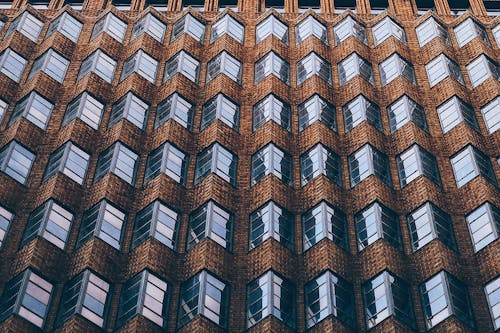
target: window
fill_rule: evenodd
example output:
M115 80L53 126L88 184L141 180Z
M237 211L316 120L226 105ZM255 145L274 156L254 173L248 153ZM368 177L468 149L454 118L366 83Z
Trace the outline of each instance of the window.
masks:
M500 298L500 277L497 276L494 280L488 283L485 287L485 293L488 301L489 307L494 329L497 330L500 328L500 314L499 310Z
M59 148L49 156L49 158L45 172L42 181L45 181L57 173L60 172L64 174L76 182L81 185L84 183L90 158L89 154L81 149L70 141Z
M331 65L324 59L319 56L316 53L312 52L297 63L297 84L300 85L309 78L314 75L318 75L322 79L331 85Z
M48 311L50 302L52 297L53 285L40 276L36 274L29 268L11 280L6 284L0 304L0 322L12 315L17 314L40 328L44 326Z
M500 24L499 24L491 30L493 31L492 32L497 42L497 46L498 44L500 47Z
M196 184L206 177L211 173L215 173L216 174L229 183L234 186L236 185L236 176L238 160L238 157L224 147L220 144L216 142L198 154L196 164L195 177L194 184Z
M255 131L269 121L273 121L288 131L292 130L291 129L291 109L289 105L277 97L273 94L270 94L253 106L253 130Z
M288 33L288 26L281 22L275 15L270 15L265 19L256 25L256 44L265 39L270 35L274 35L277 39L282 41L283 43L288 44L289 40Z
M463 122L464 122L468 125L474 129L480 131L475 117L473 108L469 105L456 96L454 96L436 108L437 110L443 132L446 133L456 126Z
M0 170L14 179L23 184L26 184L27 180L36 156L29 150L22 145L15 141L11 141L0 150Z
M359 212L354 215L358 245L358 250L361 251L378 240L383 239L398 249L402 250L402 244L399 218L397 214L388 208L378 202L374 202Z
M206 81L207 83L213 79L220 74L224 74L237 83L241 83L242 67L242 63L226 51L223 51L209 61L207 65L207 76Z
M359 125L365 121L370 125L376 128L380 131L383 131L380 110L379 106L372 102L362 95L359 95L343 106L344 122L346 132L351 131L355 127Z
M102 200L83 214L80 230L77 242L77 247L81 246L93 237L99 238L119 251L121 247L122 237L125 223L127 218L126 214L106 200Z
M187 154L179 149L169 142L166 142L154 150L150 153L147 160L144 183L146 183L158 176L160 173L164 173L175 181L183 185L185 184L187 175L187 168L189 159Z
M315 122L319 121L332 130L337 131L336 114L335 107L330 103L317 94L315 94L298 106L299 126L299 132L304 130Z
M456 251L456 246L451 217L445 212L430 202L427 202L413 211L407 216L407 220L409 231L412 248L414 252L423 247L434 239L438 239L446 245Z
M315 178L321 175L325 176L332 182L342 187L342 169L340 157L330 149L320 143L316 145L304 154L300 156L301 170L301 184L304 186Z
M473 88L475 88L484 82L491 77L498 81L500 78L500 69L497 63L482 54L466 66Z
M240 43L243 43L244 37L244 26L231 16L231 15L227 14L220 19L215 23L213 25L211 31L211 37L210 41L212 44L216 40L221 37L225 34L227 34L234 39ZM221 0L218 4L220 5Z
M476 177L481 175L487 179L491 183L495 185L497 184L491 163L488 157L483 153L472 146L468 145L463 149L450 158L458 189Z
M439 22L435 18L431 16L426 20L418 26L416 28L417 37L419 42L420 47L424 46L435 38L437 37L442 39L445 43L449 44L449 37L447 29Z
M495 0L484 0L483 3L485 7L487 15L492 16L500 16L500 4Z
M392 133L396 131L411 121L418 127L425 131L428 131L428 126L426 121L423 107L418 104L406 95L403 96L387 107L388 116L389 118L390 128Z
M204 9L204 0L182 0L182 9L192 8L195 11L203 11Z
M66 110L63 121L63 126L75 119L78 118L91 127L96 130L98 130L104 108L104 104L99 101L90 94L85 91L69 103Z
M79 80L89 73L93 72L107 82L112 83L117 63L116 61L110 57L100 49L98 49L85 59L82 63L78 74L77 81Z
M82 23L67 12L65 12L52 21L47 30L46 37L50 36L57 31L75 43L78 41L83 25Z
M193 122L194 105L188 101L182 96L176 93L174 93L168 97L164 100L158 104L157 109L155 123L155 129L157 128L170 119L174 120L182 126L190 130L191 130Z
M185 33L189 35L199 42L203 42L205 31L205 26L199 20L195 18L190 14L187 14L178 21L174 23L172 30L171 41L173 41L178 38L179 38L181 34Z
M435 8L435 4L434 0L416 0L416 4L418 13L418 15L422 15L426 14L429 10L433 10Z
M388 0L369 0L370 4L371 14L380 14L384 12L385 10L389 8L389 5Z
M202 114L202 118L200 128L202 130L207 127L213 122L217 119L233 129L238 130L239 128L239 124L240 106L234 102L222 93L218 93L217 95L212 98L206 103L203 105Z
M95 23L92 35L90 39L92 40L100 34L105 32L114 39L118 41L119 43L123 43L125 36L127 28L127 23L123 21L110 12L104 16L99 20Z
M148 270L144 270L125 283L123 287L120 299L120 303L118 313L117 326L121 326L127 321L138 314L147 318L161 327L165 327L168 317L168 297L169 287L167 283Z
M257 84L261 81L266 77L272 74L278 78L286 84L289 84L289 75L290 69L289 64L275 53L271 51L255 63L255 84Z
M145 33L149 35L160 43L164 43L163 42L165 36L166 26L164 23L151 13L147 13L147 14L137 21L132 29L131 40L132 41L134 40L142 34Z
M194 83L198 83L199 80L200 62L196 59L184 51L182 50L166 62L165 71L164 75L163 82L165 82L173 77L179 73L183 75Z
M500 210L495 206L488 202L486 202L466 216L466 219L473 244L475 253L482 249L499 238L500 230Z
M210 200L202 206L197 209L190 214L189 219L187 243L187 251L206 238L209 238L226 249L230 251L232 244L232 232L234 220L234 215L212 200Z
M181 215L177 212L158 200L156 200L139 212L137 213L133 232L132 249L134 249L149 238L154 238L162 244L173 250L177 249L177 244L179 228L181 221Z
M332 241L343 249L348 251L347 216L344 212L330 205L329 203L322 201L302 215L303 245L303 250L306 251L325 238Z
M297 25L295 29L296 35L296 43L299 44L310 36L314 36L324 43L328 45L327 28L315 18L311 15L310 15L303 20Z
M334 36L336 45L340 44L345 40L352 36L367 45L368 44L366 34L366 28L357 21L350 16L346 16L342 21L333 27Z
M350 11L354 13L356 13L357 12L356 7L356 0L336 0L334 1L335 7L334 13L337 14L341 14L349 10Z
M57 323L60 325L74 314L78 314L100 327L104 327L105 315L109 301L108 295L110 291L110 284L98 276L88 269L86 269L66 283L64 287L58 314Z
M450 316L453 315L470 326L474 327L474 323L471 309L471 305L466 285L450 274L443 270L429 279L420 286L420 293L425 317L426 327L429 329L433 327Z
M280 13L284 13L284 0L266 0L264 1L265 5L265 10L273 9L277 12Z
M272 238L286 247L293 251L294 247L294 216L287 210L272 201L270 201L250 214L250 233L249 246L250 250L256 248L267 240Z
M295 327L295 303L296 299L295 292L295 288L290 281L281 277L272 271L267 272L248 284L247 289L247 327L253 326L268 316L273 316L291 327Z
M157 73L158 61L153 58L141 49L125 61L123 67L120 82L124 80L134 73L134 72L141 76L153 84L155 84L156 77Z
M439 186L441 186L441 181L436 158L429 152L418 145L415 144L397 156L396 160L397 164L401 187L403 188L419 176L425 176L431 180Z
M368 329L372 328L390 316L394 316L397 319L414 328L415 324L410 286L403 280L387 271L384 271L363 285L363 295L365 307L365 318Z
M43 22L29 12L25 10L23 13L15 18L10 25L4 37L5 39L11 35L16 31L17 31L32 41L36 43L45 22Z
M351 186L352 188L363 180L371 175L374 175L382 180L387 186L392 186L392 182L390 174L390 170L389 161L386 155L385 155L373 147L369 144L365 144L364 146L348 157Z
M25 246L29 242L37 237L42 237L61 249L65 249L66 244L72 224L73 218L73 214L62 207L52 199L50 199L31 213L28 219L21 243L21 246Z
M22 98L20 102L15 106L13 111L9 122L9 126L21 118L24 118L43 130L45 130L52 112L54 105L49 101L35 91L33 91Z
M2 123L3 117L6 113L9 106L5 101L0 98L0 124Z
M489 45L486 32L484 28L471 18L468 18L454 28L455 36L456 36L459 47L463 47L471 41L476 38L480 39L487 44Z
M298 3L298 12L300 13L304 13L309 10L311 10L317 13L320 13L321 11L320 4L320 0L300 0Z
M62 83L66 74L69 65L69 61L51 48L42 55L35 60L28 76L28 80L29 79L39 72L44 72L58 82Z
M178 322L177 326L180 327L193 320L196 316L200 315L223 327L227 327L228 317L229 295L229 286L225 283L221 281L207 270L203 270L188 280L182 283L180 291L180 300Z
M460 69L459 65L445 55L442 54L432 60L427 64L425 66L427 74L431 88L446 78L451 77L462 84L464 83L462 75Z
M65 0L64 3L64 5L68 5L72 8L77 11L83 10L83 0Z
M392 36L403 43L406 43L406 36L403 28L395 22L388 16L387 16L379 22L374 26L372 28L373 37L375 46L377 46L387 39Z
M122 143L121 142L117 142L99 154L95 175L94 182L96 182L103 178L107 173L111 172L131 185L134 186L138 159L138 155Z
M13 214L2 206L0 206L0 250L6 238L6 235L8 231L11 222L12 222L13 218Z
M0 56L0 72L2 73L14 81L18 83L20 80L28 61L20 55L11 49L7 47Z
M355 314L354 293L353 286L348 282L330 271L327 271L306 284L304 287L306 315L306 327L310 328L329 316L333 316L352 327L355 327Z
M292 157L287 153L278 148L272 143L270 143L252 156L252 165L251 163L252 170L251 185L255 185L267 175L272 174L288 185L292 185L293 180L292 177Z
M122 119L126 119L139 128L144 129L146 122L149 104L142 100L134 93L130 91L122 97L112 106L108 127L111 127Z
M358 75L360 76L373 85L374 82L372 66L370 62L360 56L356 53L352 53L351 55L347 57L338 64L339 76L340 85L343 85Z
M408 80L411 84L416 84L416 79L414 69L412 64L407 61L398 54L395 53L389 57L382 62L379 66L380 73L383 86L387 85L399 76L402 76Z
M218 10L219 12L229 9L236 12L238 11L238 0L219 0L218 3Z
M489 133L492 134L500 129L500 96L494 99L490 102L481 108L481 112L485 123Z

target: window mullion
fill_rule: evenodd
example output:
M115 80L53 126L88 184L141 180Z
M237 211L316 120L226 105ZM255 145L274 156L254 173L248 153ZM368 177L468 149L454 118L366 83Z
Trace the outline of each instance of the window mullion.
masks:
M146 270L144 273L142 273L139 291L137 306L138 310L137 312L142 313L144 306L147 284L148 278L147 280L148 274Z

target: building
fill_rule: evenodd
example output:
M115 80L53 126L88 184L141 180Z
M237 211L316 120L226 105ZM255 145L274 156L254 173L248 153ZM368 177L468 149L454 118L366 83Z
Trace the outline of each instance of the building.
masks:
M500 181L500 10L498 1L333 0L263 1L209 0L108 2L104 0L1 1L0 86L0 332L445 332L493 332L500 328L499 285Z

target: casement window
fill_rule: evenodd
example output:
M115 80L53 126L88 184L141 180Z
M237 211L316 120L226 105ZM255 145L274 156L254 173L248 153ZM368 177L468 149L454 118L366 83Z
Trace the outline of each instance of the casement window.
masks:
M351 186L352 187L358 184L366 178L372 175L377 177L388 186L392 186L390 171L389 161L387 156L369 144L366 144L358 150L348 157Z
M475 116L474 109L468 104L456 96L455 96L444 102L444 103L437 107L437 111L440 121L441 126L444 134L446 133L462 122L465 122L467 125L476 130L479 131L479 127Z
M242 69L242 63L226 51L223 51L209 61L207 65L207 76L206 81L207 83L216 77L220 74L224 74L232 80L237 83L241 83Z
M274 75L286 84L289 84L290 70L289 64L275 53L271 51L255 63L255 84L257 84L265 78L270 75Z
M188 155L169 142L166 142L152 151L149 155L147 161L144 182L145 184L156 177L161 173L163 173L177 182L183 185L186 183L187 169L189 159Z
M406 36L404 30L400 25L393 21L390 17L387 16L379 22L374 26L372 28L373 37L375 46L377 46L387 39L392 36L403 43L406 43Z
M331 84L331 64L314 52L312 52L297 63L297 84L300 85L306 81L306 80L315 75L319 76L323 80L330 84Z
M84 122L91 127L96 130L99 128L100 123L104 109L104 104L99 101L89 93L85 91L69 103L66 110L63 121L63 126L67 125L68 123L77 118L81 119Z
M239 127L240 106L233 101L225 95L221 93L220 92L203 105L202 112L202 118L200 128L202 130L207 127L216 120L219 120L228 126L238 131Z
M380 110L379 106L372 102L362 95L359 95L353 99L343 106L344 121L345 131L348 132L365 121L372 126L376 128L380 131L383 131Z
M396 159L401 188L403 188L419 176L425 176L441 187L441 179L436 158L429 152L418 145L415 144L397 156Z
M489 307L492 320L494 329L497 330L500 328L500 278L498 275L494 280L488 283L484 288Z
M379 66L382 84L384 86L388 84L398 77L401 76L407 79L411 83L415 85L416 83L416 78L414 69L413 65L396 53L394 53L382 62Z
M67 12L65 12L59 16L51 22L46 33L46 37L50 36L57 31L59 32L75 43L78 41L83 25L82 23Z
M473 88L475 88L484 82L490 77L496 80L500 80L500 68L498 64L483 54L482 54L466 66Z
M26 184L27 180L36 156L35 154L16 141L11 141L2 148L0 150L0 170L22 184Z
M36 43L43 27L44 23L28 11L24 11L23 13L15 18L10 25L4 37L4 39L8 37L14 33L14 31L17 31L32 41Z
M459 47L463 47L471 41L476 38L480 39L487 44L489 44L486 32L484 28L474 20L472 18L468 18L454 28L455 36L456 36Z
M337 45L341 43L345 40L352 36L367 45L368 44L366 34L366 28L361 24L350 16L346 16L343 20L333 27L333 29L335 40L335 44Z
M451 157L450 159L453 169L456 182L459 188L478 176L483 176L488 181L494 185L497 185L497 183L491 162L490 163L489 157L471 145L469 145Z
M475 253L492 243L500 237L500 209L488 202L486 202L467 215L466 219L468 226Z
M125 36L127 28L127 23L123 21L113 14L112 13L108 13L96 22L90 39L92 40L100 34L105 32L114 39L118 41L119 43L123 43Z
M202 42L204 38L205 32L205 25L195 18L190 14L187 14L181 18L181 19L174 23L172 30L171 41L173 41L180 37L184 33L189 35L197 41Z
M481 112L485 123L489 133L492 134L500 129L500 97L497 97L491 101L481 108Z
M41 95L36 92L37 91L33 91L22 98L14 108L9 122L9 126L11 125L19 119L24 118L43 130L45 130L47 126L52 112L55 105L49 101Z
M28 62L26 59L11 49L7 48L1 53L0 58L0 72L2 73L14 81L18 83L19 82Z
M340 85L343 85L355 77L359 75L364 79L371 84L374 84L374 80L372 66L370 62L360 56L356 53L352 53L338 64L339 76Z
M302 131L313 124L314 122L319 121L321 122L330 129L337 132L337 127L336 114L335 107L330 103L317 94L315 94L309 98L298 106L299 127L299 131Z
M251 250L259 246L267 240L272 238L284 246L292 250L294 249L294 217L289 211L272 201L270 201L250 214L250 222L249 249Z
M144 78L148 81L155 85L156 78L158 65L158 61L153 58L141 49L125 61L123 66L122 73L120 78L120 82L128 78L131 74L136 73Z
M464 85L464 81L458 64L443 54L442 54L432 60L427 64L425 66L429 82L431 88L446 78L451 77L460 83Z
M145 33L149 35L160 43L164 43L163 42L165 35L166 29L166 25L154 15L149 12L137 21L132 29L131 40L132 41L134 40L142 34Z
M170 119L174 120L182 126L190 130L192 130L194 109L195 105L188 101L182 96L177 93L174 93L168 97L164 100L158 104L157 109L155 123L155 129L157 128Z
M416 28L417 37L419 42L420 47L424 46L435 38L441 38L443 42L449 44L450 42L448 32L446 28L439 22L435 18L431 16L426 20L418 26Z
M292 177L292 159L290 155L277 147L272 143L270 143L252 156L251 173L251 185L255 185L266 176L272 174L288 185L292 185L293 180Z
M78 74L77 81L79 80L89 73L92 72L99 76L105 81L112 84L117 64L116 60L113 59L100 49L98 49L87 57L82 63Z
M216 174L234 186L236 185L236 180L238 157L220 144L216 142L198 154L196 163L194 184L196 184L212 173Z
M3 244L5 241L7 232L8 232L10 224L12 221L14 216L13 213L12 213L2 206L0 206L0 248L1 250Z
M289 105L277 97L273 94L270 94L253 106L253 130L255 131L269 121L273 121L288 131L292 130L291 129L291 109Z
M146 125L147 116L149 107L149 104L140 98L135 94L129 91L129 92L119 99L112 107L109 121L108 126L110 128L121 120L126 119L139 128L144 129Z
M212 25L210 43L214 42L219 38L226 34L233 38L241 44L243 43L244 37L244 26L230 15L226 14L220 19Z
M318 21L314 16L310 15L303 20L296 26L295 30L296 40L296 44L299 44L306 39L311 36L313 36L317 38L324 43L328 45L328 39L326 26Z
M191 81L195 83L199 83L200 62L189 54L182 50L167 61L165 67L165 71L164 75L163 82L166 82L177 74L181 74Z
M118 177L133 186L135 182L136 172L139 156L122 143L121 142L117 142L99 154L95 173L94 182L96 182L103 178L108 173L113 173Z
M325 176L332 182L342 187L342 168L340 156L330 149L320 143L316 145L304 154L300 156L301 170L301 184L304 186L315 178L321 175Z
M69 141L50 154L45 172L41 182L46 181L57 173L60 172L73 180L80 185L84 184L90 159L90 155L70 141Z
M200 242L207 238L209 238L229 251L232 249L232 233L234 221L234 215L218 204L215 201L211 200L206 203L191 213L189 217L187 245L187 250L188 250L194 247Z
M35 60L28 76L28 80L29 79L39 72L43 72L58 82L62 83L65 77L67 70L69 66L69 60L65 58L51 48L42 55Z
M271 15L256 25L256 44L267 38L269 36L274 35L277 39L282 41L283 43L288 44L289 42L288 30L288 26L286 25L275 16Z
M403 96L387 107L387 109L390 127L392 133L396 131L411 121L418 127L425 131L428 131L428 126L426 121L423 107L416 103L416 102L406 95Z
M332 241L343 249L348 251L347 215L342 211L326 202L322 200L319 204L302 214L303 246L303 250L306 251L322 240L325 239Z

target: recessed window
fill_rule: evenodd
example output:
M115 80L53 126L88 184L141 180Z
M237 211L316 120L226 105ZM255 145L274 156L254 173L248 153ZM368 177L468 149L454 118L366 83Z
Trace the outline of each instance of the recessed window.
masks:
M355 327L355 315L354 292L353 286L347 281L328 270L308 283L304 287L306 314L306 324L308 328L312 327L329 316L333 316L351 327Z
M211 200L190 214L189 219L187 245L187 251L206 238L209 238L226 249L230 251L232 244L232 232L234 221L234 215L212 200Z
M417 0L415 1L418 13L418 15L422 15L426 14L429 10L433 10L435 8L435 4L434 0Z
M436 158L429 152L418 145L414 144L408 149L396 157L396 159L401 188L403 188L419 176L425 176L439 186L441 185L441 181Z
M224 74L232 80L238 83L241 83L242 69L242 63L226 51L222 51L222 52L208 62L207 67L207 76L206 81L207 83L216 77L220 74Z
M322 79L331 85L331 64L314 52L312 52L302 59L297 63L297 84L300 85L305 81L314 75L318 75Z
M14 214L12 213L2 206L0 206L0 250L6 238L6 235L9 229L10 223L12 222Z
M382 62L379 66L382 84L384 86L391 82L399 76L403 76L405 78L411 83L415 85L416 83L416 79L414 70L413 65L396 53L395 53L389 57Z
M432 16L426 20L418 26L416 28L417 37L419 42L420 47L424 46L435 38L437 37L442 39L445 43L449 44L449 38L447 29L439 22Z
M426 325L427 329L430 329L447 318L453 315L468 325L474 328L474 323L471 305L466 285L450 274L443 270L429 279L420 286L420 294L422 302Z
M500 277L496 277L493 281L489 282L484 288L489 307L494 329L497 330L500 328Z
M319 121L332 130L337 131L336 114L335 107L330 103L318 95L315 94L298 106L299 126L299 132L304 130L315 122Z
M332 182L342 187L342 168L340 158L341 157L327 147L321 144L318 144L300 156L301 170L301 184L304 186L315 178L321 175L325 176Z
M236 175L237 171L238 157L234 154L218 143L216 142L198 154L196 163L195 178L194 183L196 184L206 177L211 173L216 174L226 181L233 185L236 185Z
M156 40L161 43L163 43L164 38L166 30L166 25L154 15L150 13L149 12L137 21L132 29L131 40L132 41L134 40L142 34L145 33L149 35Z
M320 23L314 16L310 15L305 19L303 20L295 27L296 37L296 44L299 44L310 36L314 36L324 43L328 44L327 30L324 24Z
M11 141L0 150L0 170L14 179L23 184L26 184L28 177L35 159L36 155L22 145L15 141Z
M356 13L356 0L336 0L334 1L335 9L335 14L341 14L347 10L349 10L353 12L354 13Z
M360 56L356 53L352 53L352 54L344 59L338 64L339 76L340 85L343 85L355 77L359 75L371 84L375 83L374 82L372 66L370 62Z
M57 323L61 325L72 316L77 314L85 318L99 327L104 327L105 320L105 316L109 301L110 284L98 276L88 269L86 269L66 283L64 287L58 314Z
M123 43L125 36L127 28L127 23L123 21L113 14L112 13L108 13L98 21L96 23L93 30L92 35L90 39L92 40L100 34L104 32L120 43Z
M144 183L146 183L158 176L160 173L164 173L175 181L183 185L185 184L187 174L188 156L187 154L180 150L169 142L166 142L154 150L150 153L147 160Z
M204 9L205 1L203 0L182 0L182 9L192 8L195 11L203 11Z
M93 237L99 238L110 245L115 249L120 250L122 241L122 237L125 223L127 218L126 214L106 200L102 200L83 214L80 230L76 246L79 247L89 240Z
M171 291L167 283L148 270L144 270L125 283L122 290L118 311L117 326L121 326L136 315L140 315L150 320L161 327L165 327L168 319L168 293Z
M342 42L352 36L360 41L365 44L367 44L366 28L357 21L350 16L348 16L333 27L334 36L336 45L340 44Z
M272 51L271 51L255 63L255 84L257 84L265 78L270 75L274 75L286 84L289 84L290 66L287 62Z
M496 80L500 80L500 68L497 63L492 60L483 54L482 54L466 66L473 88L475 88L484 82L491 77Z
M47 126L52 112L55 105L49 101L41 95L36 92L37 91L32 91L31 93L22 98L20 102L15 106L13 111L9 122L9 126L15 122L22 117L24 118L43 130L45 130Z
M10 316L14 314L18 315L40 328L44 326L52 296L53 284L52 284L28 268L28 269L18 275L6 284L0 304L0 321L3 321Z
M181 222L181 215L177 212L160 201L156 200L137 213L133 232L132 245L132 249L134 249L145 241L150 238L154 238L162 244L173 250L177 249L179 227Z
M105 53L100 49L98 49L85 59L82 63L78 74L77 81L79 80L89 73L92 72L99 76L106 82L111 83L113 79L117 63L117 62Z
M377 46L387 39L392 36L403 43L406 43L406 36L403 28L391 19L391 18L387 16L374 26L372 27L372 31L374 39L375 46Z
M18 83L20 80L28 61L20 55L11 49L7 47L0 56L0 72L2 73L14 81Z
M141 76L153 84L155 83L157 73L158 61L153 58L141 49L125 61L123 67L120 82L124 80L134 73L134 72Z
M498 1L494 0L484 0L483 3L485 7L487 15L492 16L500 16L500 4Z
M428 126L426 121L423 107L418 104L413 100L406 95L403 96L387 107L388 116L389 118L390 128L392 133L396 131L411 121L417 126L423 130L428 132Z
M64 249L70 232L74 215L61 206L52 199L50 199L31 213L25 228L21 243L21 247L25 245L37 237L42 237L61 249Z
M382 180L387 186L392 186L392 182L390 174L390 169L388 157L376 149L369 144L368 143L348 157L349 168L351 184L351 188L358 184L363 180L371 175L374 175Z
M288 26L286 25L273 15L270 15L256 26L256 44L265 39L270 35L274 35L277 39L282 41L283 43L288 44L289 40L288 33Z
M269 316L273 316L287 325L291 327L295 327L295 300L296 302L295 288L289 280L283 278L272 271L268 271L248 284L247 289L247 327L252 327L265 318Z
M84 183L90 158L89 154L81 149L70 141L59 148L49 156L49 158L44 176L43 175L42 181L46 181L58 172L61 172L76 182L81 185Z
M489 157L471 145L469 145L450 158L454 173L456 182L459 188L478 176L482 176L492 184L497 185L496 179L493 170Z
M156 114L155 125L155 129L157 128L170 119L174 120L182 126L190 130L192 129L194 108L194 104L188 101L182 96L176 93L174 93L158 104Z
M51 48L38 58L34 62L30 72L27 79L29 79L39 72L43 72L57 81L57 82L62 83L66 74L69 65L69 61Z
M132 92L129 92L121 98L115 103L113 104L108 125L109 128L120 121L122 119L126 119L139 128L144 129L146 122L149 104L144 101Z
M317 13L321 13L321 7L320 0L299 0L298 3L298 13L303 13L309 10L309 9Z
M466 10L470 8L470 5L469 0L448 0L448 2L451 12L452 15L456 15L458 16L463 14L467 11Z
M114 7L119 11L130 11L131 9L131 1L129 0L113 0L111 1Z
M181 74L193 82L198 83L199 79L200 63L199 61L183 50L182 50L167 61L165 67L165 71L164 75L163 82L165 82L173 77L177 74Z
M211 29L211 37L210 41L212 44L216 40L221 37L225 34L227 34L240 43L243 43L244 37L244 26L230 15L226 14L220 19L215 23L213 25ZM221 5L221 1L219 0L219 6Z
M481 112L485 123L489 133L492 134L500 129L500 97L497 97L481 108Z
M202 42L204 38L205 32L205 25L201 23L198 19L194 18L191 14L187 14L178 21L174 23L172 29L171 42L178 38L184 33L188 34L196 40Z
M466 219L468 226L475 253L482 249L499 238L500 230L500 210L495 206L488 202L477 208L466 216Z
M43 22L29 12L25 10L23 13L15 18L10 25L4 37L4 39L12 35L15 30L22 34L29 39L36 43L45 22Z
M227 9L236 12L238 11L238 0L219 0L218 3L218 11L221 12L226 10Z
M383 130L382 125L380 110L379 106L372 102L362 95L359 95L343 106L344 122L346 132L351 131L355 127L366 121L367 123L381 131Z
M462 122L465 122L466 124L474 129L479 131L479 129L475 115L474 110L471 106L456 96L454 96L436 108L437 110L443 132L446 133Z
M432 60L427 64L425 66L429 82L431 88L446 78L451 77L460 83L464 84L463 78L458 64L443 54L442 54Z
M389 6L388 0L370 0L370 4L371 14L379 14L383 12L390 7Z
M228 322L228 312L230 291L228 285L206 270L203 270L183 283L180 288L180 299L178 320L177 327L179 328L183 326L194 319L198 316L202 316L222 327L226 327Z
M64 5L68 5L69 6L75 10L78 11L83 10L83 0L65 0L64 3Z
M412 248L413 251L417 251L436 238L452 249L456 250L456 245L453 230L451 218L448 214L430 202L427 202L407 215L407 220L409 231Z
M240 129L239 128L239 124L240 106L233 101L222 93L218 93L217 95L212 98L206 103L203 105L202 114L202 118L200 128L202 130L207 127L213 122L218 119L219 120L228 126L236 130Z
M383 239L398 249L402 249L401 231L399 225L400 222L397 214L388 208L377 202L375 202L354 215L358 245L358 250L361 251L378 240Z
M291 250L294 250L294 217L289 211L272 201L270 201L250 214L250 223L249 246L249 250L256 248L267 240L272 238Z
M454 28L455 36L456 36L459 47L463 47L471 41L476 38L480 39L487 44L489 44L486 32L484 28L471 18L468 18Z
M104 104L99 101L90 94L85 91L76 98L69 103L66 110L63 121L63 126L64 126L73 120L77 118L81 119L85 123L94 129L97 130L99 126L104 108Z
M59 16L54 20L52 21L47 30L46 37L50 36L57 31L75 43L78 41L83 25L80 21L76 19L71 15L65 12Z
M280 13L284 13L284 0L265 0L265 10L273 9L277 12Z
M415 327L415 323L410 285L398 277L392 274L387 271L383 271L382 273L373 278L362 286L365 309L365 318L368 329L373 328L387 318L391 316L413 328Z
M323 239L328 239L332 241L343 249L348 251L347 216L344 212L324 201L322 201L302 215L303 245L303 249L305 252Z
M131 185L134 185L135 181L138 158L137 154L131 150L121 142L117 142L99 154L94 180L96 182L103 178L108 173L114 173L115 175Z
M253 106L253 130L255 131L269 121L273 121L288 131L292 130L291 129L291 109L289 105L277 97L273 94L270 94Z
M255 185L266 176L272 174L279 178L287 185L292 185L292 157L287 153L278 148L272 143L270 143L252 156L252 162L251 166L252 170L251 175L252 173L251 185Z

